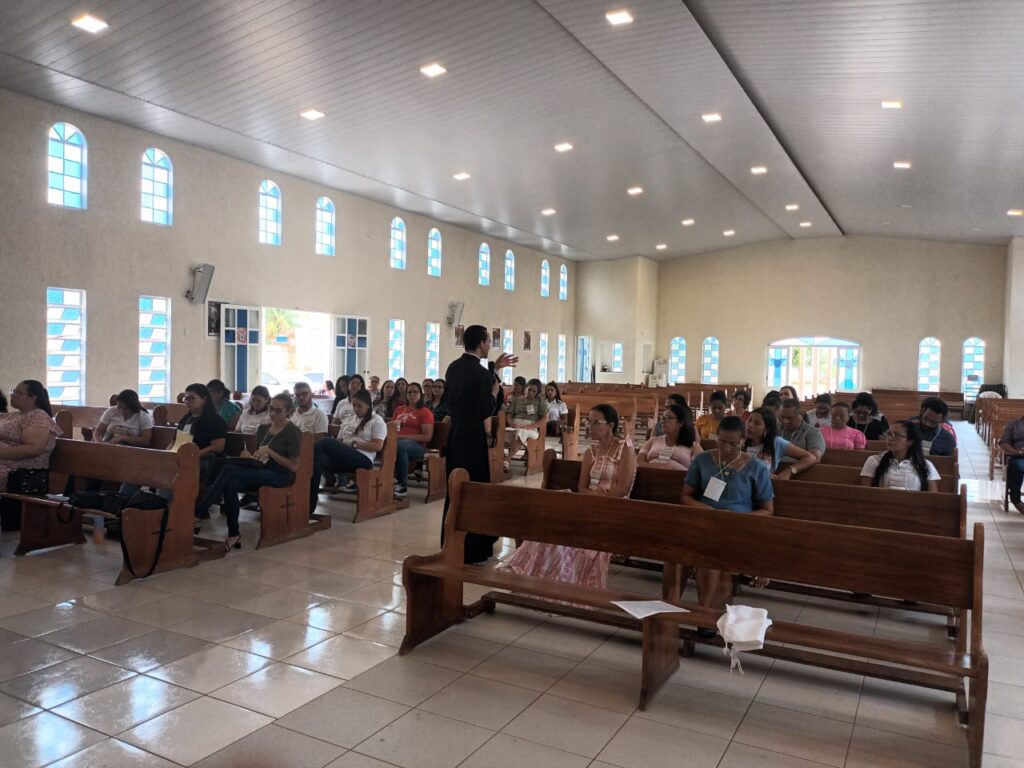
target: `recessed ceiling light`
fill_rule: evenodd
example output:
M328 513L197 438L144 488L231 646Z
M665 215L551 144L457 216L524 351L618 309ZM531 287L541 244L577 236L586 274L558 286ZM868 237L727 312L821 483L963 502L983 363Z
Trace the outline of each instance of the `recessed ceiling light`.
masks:
M902 109L903 105L901 100L882 100L881 103L881 108L886 109L895 109L897 110Z
M316 109L311 108L300 112L300 116L308 120L313 121L317 120L324 117L326 115L324 113Z
M728 237L735 235L735 230L727 230L723 231L723 236Z
M895 161L892 166L896 169L911 169L912 165L911 161Z
M891 222L889 221L883 221L880 223L884 226L887 226L891 224Z
M544 216L552 216L557 212L556 209L550 207L541 210L541 214Z
M802 228L809 228L812 226L812 222L808 222L804 221L806 222L800 222L799 225Z
M607 241L611 242L615 242L619 240L619 236L616 234L611 234L606 237Z
M657 250L663 250L667 249L667 244L661 243L655 246Z
M574 145L568 142L562 142L555 145L554 148L557 152L562 153L570 151L574 148Z
M793 212L798 211L800 207L799 204L792 203L794 204L789 204L785 205L785 210L788 212Z
M634 22L634 18L628 10L624 9L620 9L618 10L610 11L606 13L606 18L609 23L614 26L620 26Z
M971 227L971 231L974 232L979 233L983 231L983 229L981 228L975 227Z
M632 196L636 196L643 193L643 188L639 186L634 186L627 189L627 193Z
M107 28L108 24L103 20L88 14L84 14L71 21L72 25L85 31L95 34Z
M681 221L682 226L687 227L694 225L695 221L694 219L690 218Z
M453 175L453 179L460 181L464 181L472 177L469 173L462 171L464 172L459 172Z
M420 68L420 72L428 78L434 78L446 73L447 69L439 63L434 62L429 64L425 65Z
M1024 216L1024 209L1011 209L1007 211L1007 216L1013 216L1017 217Z
M762 175L767 173L767 168L764 166L754 166L750 168L751 174L756 175Z
M899 208L909 210L913 208L914 207L910 204L901 204L900 203Z
M721 122L722 118L720 113L715 112L713 113L708 113L702 114L702 120L706 123L716 123Z

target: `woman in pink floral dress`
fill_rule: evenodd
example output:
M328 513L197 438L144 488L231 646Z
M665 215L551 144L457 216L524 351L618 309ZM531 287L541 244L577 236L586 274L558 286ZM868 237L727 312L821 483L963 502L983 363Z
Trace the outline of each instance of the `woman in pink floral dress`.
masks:
M19 383L11 392L10 404L13 409L11 413L0 415L0 491L6 490L9 472L19 469L46 469L60 432L52 418L52 412L47 391L39 381L27 380Z
M589 433L593 443L583 456L578 493L623 497L628 495L632 487L636 471L636 455L629 440L616 438L615 432L618 422L618 414L611 405L602 404L595 407L589 414ZM579 585L604 588L607 584L611 553L602 552L563 545L524 541L510 558L497 567L519 574L540 577Z

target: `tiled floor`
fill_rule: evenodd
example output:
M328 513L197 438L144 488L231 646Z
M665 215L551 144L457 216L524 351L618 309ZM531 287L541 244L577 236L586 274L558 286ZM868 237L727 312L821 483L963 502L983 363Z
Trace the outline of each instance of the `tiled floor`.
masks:
M752 657L744 663L745 675L731 674L721 652L699 650L644 713L636 711L640 655L637 634L508 608L474 619L402 657L396 655L405 624L399 565L405 555L435 550L442 504L423 505L414 490L410 509L356 527L343 521L350 508L332 501L336 525L328 532L256 553L251 549L255 526L244 526L246 549L227 558L123 587L111 588L121 559L117 546L88 544L15 560L11 534L0 543L0 766L90 768L201 766L205 768L453 768L701 767L738 768L966 766L965 740L949 695ZM970 519L986 523L985 641L992 661L985 766L1024 768L1024 517L1001 512L1001 483L987 481L988 456L970 425L957 425L961 440L960 466L971 493ZM894 612L748 591L744 595L779 617L919 637L943 633L937 622ZM618 570L614 582L655 594L659 580L643 572Z

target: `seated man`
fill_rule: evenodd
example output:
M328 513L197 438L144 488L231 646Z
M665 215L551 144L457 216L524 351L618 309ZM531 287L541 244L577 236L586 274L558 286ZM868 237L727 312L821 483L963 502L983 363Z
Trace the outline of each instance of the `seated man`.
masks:
M294 387L295 398L297 406L289 419L303 432L310 432L314 434L314 440L319 440L328 436L328 415L313 404L313 394L308 382L297 382Z
M781 433L782 437L794 445L814 455L816 459L820 461L826 449L824 438L819 430L804 420L804 414L802 410L800 401L793 399L783 400L779 419L782 429ZM780 460L780 464L787 464L792 463L796 460L788 456L783 456Z
M807 412L807 421L814 427L819 429L830 425L831 421L831 417L830 413L832 404L832 396L826 392L818 395L815 399L815 406L813 410Z
M922 448L925 455L952 456L957 444L955 433L952 427L946 421L948 414L948 406L940 397L928 397L923 400L919 417L912 418L911 421L919 424L922 441Z
M1009 487L1009 493L1011 502L1017 511L1024 515L1024 505L1021 500L1021 486L1024 481L1024 417L1020 417L1009 422L1005 428L999 442L999 446L1006 458L1006 481Z

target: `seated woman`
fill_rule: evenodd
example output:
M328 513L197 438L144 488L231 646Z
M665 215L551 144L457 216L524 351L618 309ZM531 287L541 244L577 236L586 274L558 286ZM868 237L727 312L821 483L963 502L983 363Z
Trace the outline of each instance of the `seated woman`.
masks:
M885 415L879 412L876 402L871 394L866 392L856 394L850 409L851 414L848 422L848 426L864 434L865 440L875 440L882 439L890 427Z
M115 396L116 404L105 411L93 434L93 441L140 447L150 447L152 439L154 423L152 416L141 404L137 392L126 388Z
M868 457L861 471L861 485L912 491L926 491L937 492L940 476L936 468L924 455L920 427L916 422L905 420L894 422L892 427L886 434L888 449L885 453Z
M429 409L422 405L421 384L414 382L408 385L406 392L408 404L398 406L394 414L394 420L399 424L395 472L396 480L394 495L400 499L408 493L407 487L409 464L410 460L422 460L425 454L426 446L432 439L434 427L434 416Z
M435 423L451 420L451 414L449 406L445 400L446 382L443 378L438 378L433 381L432 387L433 393L433 399L430 408L434 415Z
M847 425L850 419L850 409L848 403L838 402L832 405L830 411L831 421L829 425L821 428L821 433L825 441L826 449L853 449L860 450L866 448L866 438L862 432Z
M634 482L636 470L636 458L629 441L617 438L615 434L619 419L616 411L611 405L599 404L590 412L588 429L592 443L583 457L577 493L600 495L622 498L628 496ZM497 566L517 574L535 576L579 585L606 588L608 572L611 553L531 541L524 541L510 558Z
M737 389L734 393L732 401L732 414L740 418L745 424L749 416L748 408L750 403L750 393L744 390Z
M256 434L259 427L271 423L269 407L271 396L266 386L258 385L252 390L247 407L243 409L236 426L237 431L244 434Z
M210 507L223 497L220 508L227 521L228 534L224 542L226 551L241 548L238 520L240 507L239 494L245 492L256 494L260 488L266 486L278 488L292 484L298 465L302 435L301 430L289 420L295 406L290 395L283 393L273 397L270 404L271 423L260 426L256 434L258 446L254 454L244 450L242 457L254 459L256 464L226 462L205 495L196 505L195 516L200 519L208 518Z
M396 406L407 404L407 392L409 384L405 378L400 377L394 381L396 390L395 395L396 400L395 405Z
M375 408L375 413L380 416L386 422L391 421L395 410L400 404L398 400L396 382L387 379L381 386L379 402Z
M689 409L676 405L668 405L662 416L663 431L661 435L652 436L641 449L637 456L637 464L686 471L689 467L693 457L701 453L701 448L692 419L692 415Z
M356 392L366 390L365 381L362 376L358 374L353 374L349 379L347 383L347 396L336 404L332 414L333 423L340 424L346 422L354 413L352 398Z
M527 440L537 439L540 435L540 430L545 428L548 418L547 406L540 396L542 386L540 382L534 379L525 386L522 394L512 396L507 407L507 421L505 441L508 448L508 460L514 458L521 450L525 450ZM504 470L508 472L508 461Z
M702 453L692 461L683 486L682 505L770 516L774 513L774 494L767 466L742 450L746 430L740 417L731 415L724 418L719 426L717 448ZM701 606L722 609L731 595L732 581L730 572L697 568L698 601ZM767 582L757 578L754 584L764 586ZM702 636L716 633L701 631Z
M568 423L568 407L561 398L559 387L556 382L551 381L544 388L547 412L546 434L550 436L558 436L564 430Z
M371 469L378 452L382 450L387 434L387 427L383 419L372 410L372 398L367 390L362 389L351 395L353 414L341 425L337 439L330 437L316 441L314 453L314 464L310 493L310 511L314 511L317 505L320 485L324 474L331 473L353 476L357 469ZM342 490L353 492L357 489L354 480Z
M348 375L342 375L336 380L335 389L335 395L331 407L331 414L334 414L341 402L347 398L348 383L350 378Z
M805 420L813 426L819 429L830 424L831 420L831 416L830 412L832 404L832 396L826 392L818 395L815 399L815 405L814 409L805 413Z
M817 463L816 456L782 438L778 433L778 424L776 416L770 409L762 407L752 411L746 425L746 437L743 448L749 455L762 462L776 479L789 479ZM787 463L780 472L779 465L783 457L791 458L793 463Z
M781 400L793 399L794 400L801 400L794 386L789 385L785 385L779 388L778 394Z
M423 393L423 398L422 405L433 412L434 409L433 378L424 378L421 385Z
M200 464L200 482L209 484L214 479L223 461L228 426L216 410L210 390L204 384L194 383L186 387L184 402L189 412L178 422L177 431L189 434L193 443L199 448Z
M235 430L242 411L241 407L231 400L231 393L221 380L215 379L207 382L207 388L210 393L213 404L217 412L225 422L229 431Z
M718 425L724 417L728 408L726 393L722 390L717 390L711 393L709 401L709 413L701 416L697 419L696 428L700 440L714 440L717 436Z
M50 457L56 445L56 438L62 434L55 423L47 389L37 380L26 380L19 383L10 393L10 405L13 411L0 418L0 491L6 491L10 472L21 470L48 469Z

